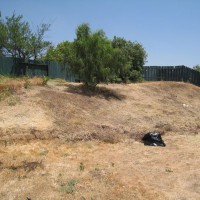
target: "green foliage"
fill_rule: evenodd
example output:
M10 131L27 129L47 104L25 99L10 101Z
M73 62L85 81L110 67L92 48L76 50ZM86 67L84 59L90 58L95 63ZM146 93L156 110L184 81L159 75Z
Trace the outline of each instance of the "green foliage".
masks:
M118 48L114 48L113 51L111 66L113 66L112 68L114 71L114 73L111 73L115 76L114 80L112 75L112 79L109 80L119 83L120 82L126 82L128 81L131 68L131 64L129 60L127 58L126 54L122 49Z
M123 38L118 37L114 37L112 41L112 45L115 50L114 57L113 55L114 62L117 62L118 66L117 65L118 74L119 78L121 78L123 82L127 82L129 80L136 82L141 80L143 78L141 77L143 66L145 63L147 56L146 52L142 46L142 45L136 42L135 43L130 41L128 41Z
M7 100L9 101L7 101L9 106L15 106L19 101L20 103L20 99L18 97L12 96Z
M111 43L107 38L102 30L97 31L93 33L92 33L88 24L83 24L79 26L78 27L76 33L77 38L75 39L73 47L74 53L71 60L69 61L73 71L79 75L80 79L84 82L86 86L93 87L94 87L99 83L108 81L108 78L110 74L110 68L109 64L112 58L112 47Z
M8 89L7 88L2 91L0 91L0 101L4 100L5 99L11 95L13 93Z
M66 185L62 185L60 190L62 191L60 192L67 192L65 193L70 194L74 193L75 189L76 189L76 185L78 182L78 180L76 179L70 179Z
M130 75L129 79L133 82L142 82L143 78L142 79L141 72L138 70L132 70L130 74Z
M51 61L55 61L63 63L69 63L69 60L72 55L73 55L72 50L73 52L73 43L71 42L66 41L64 42L63 42L59 44L58 44L56 48L52 46L51 45L47 51L47 53L45 59Z
M24 84L24 88L26 89L30 89L31 87L31 83L28 78L26 78Z
M15 58L19 58L23 61L24 61L31 58L38 59L36 58L41 58L46 48L50 45L50 41L44 41L44 36L45 32L49 30L50 25L48 24L41 24L43 25L37 27L37 31L35 32L32 31L28 22L24 21L23 22L23 18L22 14L17 16L14 12L11 17L6 17L4 20L0 15L0 49L1 55L7 56L11 56Z
M48 76L43 76L42 78L43 82L42 80L42 85L47 85L47 83L51 78Z
M192 68L195 70L200 72L200 65L198 65L200 64L196 65Z
M122 83L123 82L121 78L120 78L116 75L114 75L110 77L109 82L112 83Z
M116 37L111 41L107 38L103 30L99 30L95 32L92 32L89 25L86 22L77 27L76 34L76 38L74 42L70 42L66 41L59 44L55 47L52 46L48 49L46 57L47 60L56 61L69 64L72 70L87 87L88 88L92 88L94 89L97 84L101 82L113 82L117 83L133 81L134 82L143 80L141 76L143 67L147 57L146 51L144 49L141 44L125 40L124 38Z

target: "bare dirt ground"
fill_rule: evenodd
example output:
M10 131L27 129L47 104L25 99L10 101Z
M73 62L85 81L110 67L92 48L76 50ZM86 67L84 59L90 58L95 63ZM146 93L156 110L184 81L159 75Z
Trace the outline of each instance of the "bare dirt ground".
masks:
M153 199L180 200L200 200L200 103L200 88L186 83L163 82L122 85L115 84L99 86L96 92L88 92L79 84L50 81L48 87L33 87L29 89L22 89L12 96L0 102L0 199L5 200L11 199L52 200L72 199L85 200L124 199L149 200ZM139 141L146 131L160 131L167 147L153 147L145 146Z

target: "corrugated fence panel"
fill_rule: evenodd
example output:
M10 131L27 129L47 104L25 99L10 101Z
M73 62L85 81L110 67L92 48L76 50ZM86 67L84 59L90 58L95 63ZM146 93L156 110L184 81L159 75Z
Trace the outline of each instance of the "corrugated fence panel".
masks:
M71 71L69 66L67 65L65 65L66 75L65 76L65 80L72 82L75 82L79 79L77 77L79 76L73 75L75 74L71 72L73 71Z
M65 79L65 71L64 66L60 67L62 66L58 63L56 62L49 62L48 67L49 72L49 76L52 78L58 78Z
M159 67L155 66L150 66L152 67L145 67L143 70L143 76L145 80L152 81L158 81L160 78L160 72Z
M40 76L48 76L48 65L42 65L28 64L30 65L26 65L26 75L31 76L29 77Z
M143 76L146 81L154 81L158 80L169 81L180 81L189 82L194 84L200 86L200 72L197 71L193 69L183 66L145 66L143 70Z
M5 75L10 75L12 74L13 64L14 66L13 58L10 58L0 57L0 74Z
M5 57L0 57L0 74L5 75L27 76L33 77L34 76L49 76L52 78L60 78L72 82L78 81L78 76L74 75L70 69L68 65L60 63L54 62L48 62L36 61L30 60L26 62L20 62L20 59L16 59Z
M76 81L76 77L72 72L70 69L70 67L66 64L59 63L55 62L49 62L48 67L49 76L52 78L59 78L64 79L71 82L75 82Z
M33 61L31 60L25 63L23 63L19 60L21 59L15 59L8 57L0 57L0 74L4 75L8 75L23 76L27 75L31 77L36 76L47 76L48 74L48 66L46 63L38 61Z

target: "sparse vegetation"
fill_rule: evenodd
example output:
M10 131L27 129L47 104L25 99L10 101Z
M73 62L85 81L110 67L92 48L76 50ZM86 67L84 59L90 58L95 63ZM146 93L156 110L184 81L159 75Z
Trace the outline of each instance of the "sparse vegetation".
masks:
M80 171L84 171L85 167L83 163L81 162L79 167L80 169Z
M44 156L45 156L50 152L48 150L44 150L40 152L39 155Z
M165 170L166 172L170 172L170 173L174 171L170 168L166 168Z
M14 96L13 97L14 93L18 91L24 87L25 89L29 89L33 86L40 85L45 85L49 81L49 77L42 78L38 77L28 78L30 77L20 77L4 76L0 75L0 101L4 100L8 97L10 97L8 100L8 104L11 105L15 105L19 102L19 98Z
M31 84L28 78L26 80L25 78L24 88L26 89L30 89L31 88Z
M10 95L10 99L9 97L7 101L9 106L14 106L18 103L20 102L20 98L19 97L11 96Z
M50 77L46 76L44 76L42 77L43 81L42 83L45 87L47 84L47 83L50 79Z
M2 91L0 91L0 101L5 99L7 97L11 95L11 93L9 89L2 89Z
M76 188L76 184L78 183L78 179L73 178L73 179L68 180L67 184L62 184L60 190L62 192L64 192L68 194L73 194L74 193Z
M0 199L5 200L11 198L26 199L27 196L38 199L67 199L71 200L78 199L120 199L127 200L131 199L146 200L156 199L160 200L173 199L198 199L199 191L199 175L200 123L199 102L200 94L199 87L184 83L164 82L132 84L114 84L97 86L96 91L88 91L83 89L81 84L62 82L51 80L47 83L52 87L37 87L33 85L42 85L42 79L29 79L32 85L32 90L25 90L23 86L25 80L13 78L12 81L20 85L21 90L17 90L0 103L0 182L4 183L0 190ZM163 148L157 148L145 146L139 141L146 131L160 131L167 146ZM12 107L8 106L8 100L11 96L20 98L20 103ZM160 179L155 179L155 175Z

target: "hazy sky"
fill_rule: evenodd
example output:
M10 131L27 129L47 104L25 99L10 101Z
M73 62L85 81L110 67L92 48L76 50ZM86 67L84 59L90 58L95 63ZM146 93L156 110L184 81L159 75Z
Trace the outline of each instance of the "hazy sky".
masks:
M148 54L148 61L145 65L184 65L191 67L200 63L200 0L0 0L0 10L3 17L12 15L14 10L17 15L22 14L25 20L29 22L33 28L42 22L51 24L51 29L47 34L47 39L51 41L55 45L66 40L72 41L75 37L75 30L79 24L86 22L90 24L92 30L103 29L110 40L115 36L122 37L128 40L141 42Z

